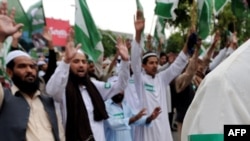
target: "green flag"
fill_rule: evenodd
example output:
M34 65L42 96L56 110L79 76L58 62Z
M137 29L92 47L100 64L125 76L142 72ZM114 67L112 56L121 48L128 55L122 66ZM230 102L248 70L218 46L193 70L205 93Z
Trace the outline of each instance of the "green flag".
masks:
M211 25L212 9L212 0L199 0L197 1L198 7L198 35L203 39L205 39L210 33Z
M137 10L143 11L143 8L140 2L140 0L136 0Z
M27 12L27 16L30 21L31 25L32 33L42 32L42 30L45 25L45 18L44 13L42 0L39 1L30 7Z
M247 9L247 7L244 0L231 0L231 6L233 14L237 17L241 19L242 19L247 15L243 13L246 13Z
M0 48L0 69L2 74L0 75L3 75L7 80L8 78L8 76L5 71L6 67L5 64L5 60L7 56L7 55L9 52L11 45L12 41L12 37L10 35L4 42Z
M75 26L75 37L77 42L82 44L82 48L83 50L90 58L92 60L95 62L101 62L101 61L103 57L103 46L101 41L101 37L96 26L94 21L92 17L89 9L85 0L76 0L76 7Z
M176 18L176 14L174 12L175 9L177 8L179 0L156 0L155 14L159 16L163 17L167 19L174 19Z
M30 35L30 29L31 31L30 26L31 28L30 23L30 22L24 11L22 6L19 0L8 0L8 9L10 12L12 8L15 8L16 12L15 13L15 22L18 23L23 23L24 27L22 28L23 30L23 35L22 35L24 39L28 39Z
M228 2L230 1L228 0L213 0L214 8L215 15L219 15L218 14L224 7L227 3Z
M164 18L160 17L158 17L156 22L154 34L154 38L159 42L159 40L162 40L160 39L164 40L165 38L165 26L166 22Z

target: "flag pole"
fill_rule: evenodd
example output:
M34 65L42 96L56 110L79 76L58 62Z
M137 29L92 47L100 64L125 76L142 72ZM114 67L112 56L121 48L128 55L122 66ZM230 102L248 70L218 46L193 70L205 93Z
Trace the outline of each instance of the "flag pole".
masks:
M196 0L193 0L192 7L191 15L193 15L191 18L191 27L192 29L196 29L197 19L197 5Z

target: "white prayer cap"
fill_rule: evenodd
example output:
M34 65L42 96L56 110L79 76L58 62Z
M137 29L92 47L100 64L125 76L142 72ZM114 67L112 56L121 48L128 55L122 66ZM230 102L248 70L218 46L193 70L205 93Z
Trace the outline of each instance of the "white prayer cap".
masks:
M37 64L38 66L46 64L46 62L42 60L38 61Z
M79 50L78 48L77 53L84 54L84 53L80 48Z
M9 54L8 52L5 63L6 66L9 62L18 57L25 56L29 58L31 58L30 55L25 52L24 52L20 50L14 50L16 51L11 51Z

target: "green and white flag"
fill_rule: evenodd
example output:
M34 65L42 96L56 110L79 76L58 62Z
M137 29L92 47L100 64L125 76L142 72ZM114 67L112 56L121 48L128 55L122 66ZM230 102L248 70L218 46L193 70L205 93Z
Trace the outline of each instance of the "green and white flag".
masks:
M224 7L227 3L228 2L230 1L228 0L213 0L214 9L215 15L218 15L219 13Z
M43 27L45 26L45 18L44 13L42 0L39 1L30 7L27 12L27 16L29 19L30 20L32 33L42 32Z
M22 28L23 32L23 38L26 39L30 37L31 25L29 20L19 0L8 0L8 11L11 11L12 8L15 8L15 22L17 23L21 23L25 26Z
M7 80L8 78L8 76L5 71L6 70L5 61L6 58L8 53L9 53L11 45L13 39L10 35L0 46L1 46L0 49L0 75L3 75Z
M143 8L141 3L140 0L136 0L137 10L143 11Z
M82 44L82 49L87 55L88 53L89 59L90 59L96 63L99 63L99 65L101 64L103 57L103 53L104 51L103 46L101 41L101 37L98 30L92 17L89 9L87 4L85 0L76 0L76 6L75 25L75 38L77 42ZM98 68L99 70L101 69L99 68Z
M210 33L211 27L212 23L211 25L212 11L212 0L199 0L197 1L198 7L198 35L203 39L205 39Z
M178 6L178 4L179 0L156 0L155 14L159 16L163 17L167 19L173 19L173 21L176 17L176 13L175 15L174 11Z
M158 43L160 40L164 40L165 38L165 26L166 22L164 18L160 17L158 17L156 22L154 34L154 37L157 41Z

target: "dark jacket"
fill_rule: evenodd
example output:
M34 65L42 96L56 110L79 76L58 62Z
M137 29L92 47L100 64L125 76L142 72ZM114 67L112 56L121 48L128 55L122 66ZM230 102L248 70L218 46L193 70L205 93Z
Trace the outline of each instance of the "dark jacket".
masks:
M4 89L4 98L2 106L0 110L0 141L25 141L26 139L26 131L29 117L30 109L29 105L25 99L20 92L17 92L14 96L9 89ZM57 118L53 99L49 97L44 95L40 95L39 97L44 107L44 108L48 115L49 120L52 126L52 130L54 137L55 141L59 141L59 135Z

